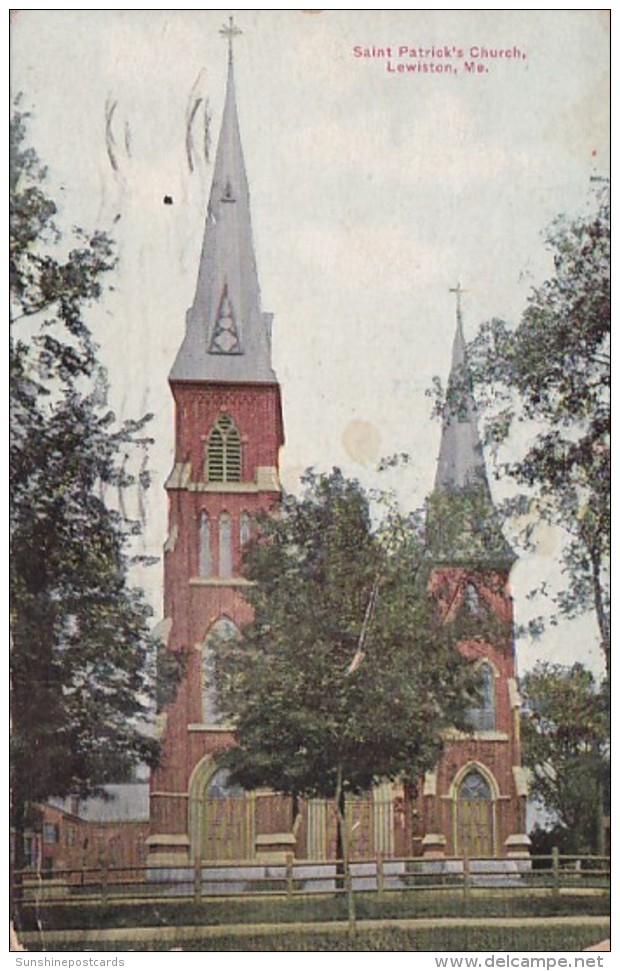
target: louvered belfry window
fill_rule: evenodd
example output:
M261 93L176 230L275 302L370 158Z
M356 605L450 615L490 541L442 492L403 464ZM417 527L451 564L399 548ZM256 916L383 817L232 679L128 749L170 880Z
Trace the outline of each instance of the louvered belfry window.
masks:
M208 482L241 482L241 441L238 429L229 415L223 414L218 419L212 429L207 442L206 473Z

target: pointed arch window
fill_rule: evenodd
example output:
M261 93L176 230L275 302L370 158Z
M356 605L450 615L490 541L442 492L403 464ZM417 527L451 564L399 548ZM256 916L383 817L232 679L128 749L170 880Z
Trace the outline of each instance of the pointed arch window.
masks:
M478 666L477 671L481 696L481 704L470 708L467 713L467 720L474 731L491 731L495 729L496 717L495 688L495 671L489 662L483 662Z
M211 577L213 569L211 551L211 534L210 521L207 513L203 511L200 516L199 535L199 577Z
M459 798L463 800L491 800L492 796L490 785L481 772L476 769L472 769L466 775L461 784L459 791Z
M472 616L480 616L481 612L481 605L480 596L476 587L472 582L468 582L465 587L464 598L467 608Z
M233 797L244 797L244 791L241 786L235 784L230 781L230 772L225 767L216 771L209 784L206 791L207 798L223 799Z
M226 414L222 414L213 425L207 441L206 458L206 477L208 482L241 482L241 440L238 428L232 418Z
M230 514L223 512L219 518L219 575L223 578L228 578L232 576L232 539L231 518Z
M215 682L214 649L214 641L232 640L241 637L240 632L234 622L227 617L220 617L208 632L204 642L202 664L202 720L204 724L214 724L219 716L217 694Z
M251 522L249 514L246 512L242 512L240 518L240 545L242 549L250 541L251 535Z

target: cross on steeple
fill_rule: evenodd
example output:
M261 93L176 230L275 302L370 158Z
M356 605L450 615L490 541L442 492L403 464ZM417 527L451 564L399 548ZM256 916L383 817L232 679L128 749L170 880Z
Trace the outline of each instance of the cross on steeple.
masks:
M229 18L229 24L222 27L219 32L220 34L228 39L228 51L229 63L232 63L233 57L233 39L237 36L243 33L234 23L234 19L232 15Z
M462 313L461 299L461 295L469 291L462 289L460 282L458 282L456 287L452 288L449 288L449 293L456 293L457 307L457 316L460 321Z

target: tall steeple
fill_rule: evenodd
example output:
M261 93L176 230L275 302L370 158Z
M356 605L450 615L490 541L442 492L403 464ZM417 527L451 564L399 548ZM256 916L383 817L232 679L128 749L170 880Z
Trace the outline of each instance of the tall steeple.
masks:
M262 312L250 214L250 197L241 142L234 81L233 37L242 32L235 26L231 16L229 25L220 31L228 40L228 72L225 102L206 220L195 296L186 318L186 333L170 375L172 381L197 381L276 383L276 378L271 365L271 315Z
M209 799L219 752L234 741L234 726L220 721L212 682L214 639L241 630L253 618L244 573L244 550L258 517L272 512L280 504L279 455L284 439L280 388L271 367L269 331L271 316L262 313L250 217L250 201L237 116L232 41L239 32L232 22L221 31L228 40L228 76L222 123L216 155L194 300L187 314L186 333L169 379L175 405L174 464L166 483L168 498L168 536L164 549L164 615L168 626L167 651L185 654L184 676L162 719L163 757L151 779L151 827L149 861L185 865L193 859L252 859L256 852L255 836L265 835L271 843L268 822L240 799L234 806L231 826L220 826L223 799Z
M451 368L447 388L447 397L434 490L429 503L428 518L430 549L438 560L489 562L496 562L511 565L515 557L501 530L500 519L492 499L477 422L476 407L471 387L463 328L461 297L464 291L459 284L449 292L456 293L456 332L453 345Z
M461 490L470 486L482 487L490 494L483 452L477 425L476 408L471 389L470 377L467 369L466 350L463 329L461 298L463 292L460 283L449 291L456 294L457 301L456 320L456 332L453 345L451 369L448 381L447 408L443 423L441 443L434 490Z

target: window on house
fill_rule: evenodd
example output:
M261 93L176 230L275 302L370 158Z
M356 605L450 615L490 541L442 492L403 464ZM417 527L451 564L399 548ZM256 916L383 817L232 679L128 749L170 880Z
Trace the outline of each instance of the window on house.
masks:
M470 708L467 713L467 720L471 728L476 731L492 731L495 727L496 716L495 707L495 673L490 663L484 662L478 668L477 672L479 679L479 687L481 695L481 703Z
M219 520L219 577L228 578L232 576L232 547L231 516L227 513L221 513Z
M199 576L204 577L210 577L212 573L211 543L210 528L210 523L208 515L203 511L200 516L199 537Z
M24 866L27 868L31 868L35 866L36 862L36 843L34 837L26 836L24 839Z
M206 468L207 482L241 482L241 440L239 432L232 418L226 414L222 414L215 423L209 435L207 443Z
M58 825L51 823L44 823L43 828L43 839L44 843L48 843L53 844L58 842Z

